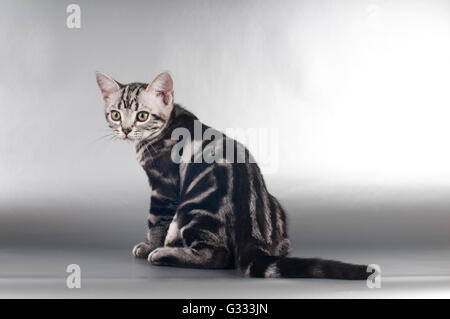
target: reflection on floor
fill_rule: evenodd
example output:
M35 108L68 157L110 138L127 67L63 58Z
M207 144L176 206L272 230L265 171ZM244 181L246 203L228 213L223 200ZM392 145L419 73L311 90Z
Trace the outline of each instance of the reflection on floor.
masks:
M312 251L304 252L296 251L293 255L309 257L315 256L338 259L358 263L374 263L380 265L382 272L382 288L368 288L365 281L316 280L318 279L248 279L231 270L201 270L151 266L146 261L133 259L128 250L79 251L22 249L0 249L0 298L414 298L419 297L450 298L450 251L437 250L433 251ZM66 267L70 264L78 264L81 269L81 289L68 289L66 285Z

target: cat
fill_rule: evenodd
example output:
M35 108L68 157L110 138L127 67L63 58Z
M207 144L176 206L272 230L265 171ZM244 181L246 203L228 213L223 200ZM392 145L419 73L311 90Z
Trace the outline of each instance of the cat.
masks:
M95 74L105 105L104 111L107 122L117 138L133 142L136 148L137 158L147 175L151 188L151 198L146 241L135 245L132 252L135 257L146 258L154 265L216 269L237 268L248 277L323 278L362 280L368 278L367 266L313 258L288 257L290 245L286 229L286 214L277 199L268 192L262 175L258 166L244 146L224 135L220 138L208 139L195 138L195 123L200 123L195 115L174 102L174 92L173 81L168 72L162 72L150 84L140 83L122 84L101 73ZM190 136L177 151L173 151L180 142L180 137L173 138L178 129L188 130ZM219 157L214 161L197 161L198 157L206 148ZM230 145L236 153L231 160L217 152ZM212 128L204 124L199 124L203 134ZM174 160L174 153L180 157L181 161ZM240 156L240 161L235 159Z

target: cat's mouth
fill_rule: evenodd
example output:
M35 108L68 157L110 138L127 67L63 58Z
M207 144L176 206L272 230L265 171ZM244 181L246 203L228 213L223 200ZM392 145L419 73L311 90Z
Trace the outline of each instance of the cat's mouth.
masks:
M142 136L137 134L127 134L121 133L116 136L121 140L129 142L134 142L138 141L142 139Z
M130 142L134 142L139 141L143 138L141 136L141 138L134 136L124 136L122 139L125 141Z
M149 141L157 139L159 137L166 126L165 124L163 127L150 130L150 131L142 133L131 132L127 134L123 132L116 132L118 138L121 140L128 142L139 142L144 140Z

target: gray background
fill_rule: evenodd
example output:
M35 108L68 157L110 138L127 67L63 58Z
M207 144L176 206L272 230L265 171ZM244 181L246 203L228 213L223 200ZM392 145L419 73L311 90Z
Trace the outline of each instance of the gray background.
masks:
M450 102L450 1L177 1L76 1L81 7L82 29L66 28L67 1L14 1L0 2L0 250L2 258L0 278L16 278L65 276L63 269L74 252L78 259L95 265L83 269L95 279L101 272L97 269L122 269L118 260L126 254L125 264L139 269L144 278L151 266L127 259L131 246L144 238L149 200L149 188L145 174L138 165L132 145L101 137L109 133L103 117L103 104L93 75L96 70L109 74L120 82L149 81L162 70L169 70L174 78L175 100L194 112L203 122L218 128L266 128L278 131L279 141L272 149L278 160L278 169L265 174L269 190L280 199L288 212L290 221L289 233L297 254L337 258L358 262L386 264L388 276L418 275L445 276L445 289L438 291L449 294L450 188L449 108ZM30 287L11 284L3 294L24 296ZM157 270L170 272L169 278L183 276L183 272ZM107 256L96 263L90 257ZM248 288L249 296L261 288Z

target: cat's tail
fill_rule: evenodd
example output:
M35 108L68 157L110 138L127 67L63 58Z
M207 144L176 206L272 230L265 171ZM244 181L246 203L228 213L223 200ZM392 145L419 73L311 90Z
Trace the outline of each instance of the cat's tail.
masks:
M243 269L241 268L247 276L252 277L273 278L322 278L335 279L358 280L366 280L371 273L366 265L359 265L330 260L325 260L317 258L303 258L291 257L269 256L257 256Z

